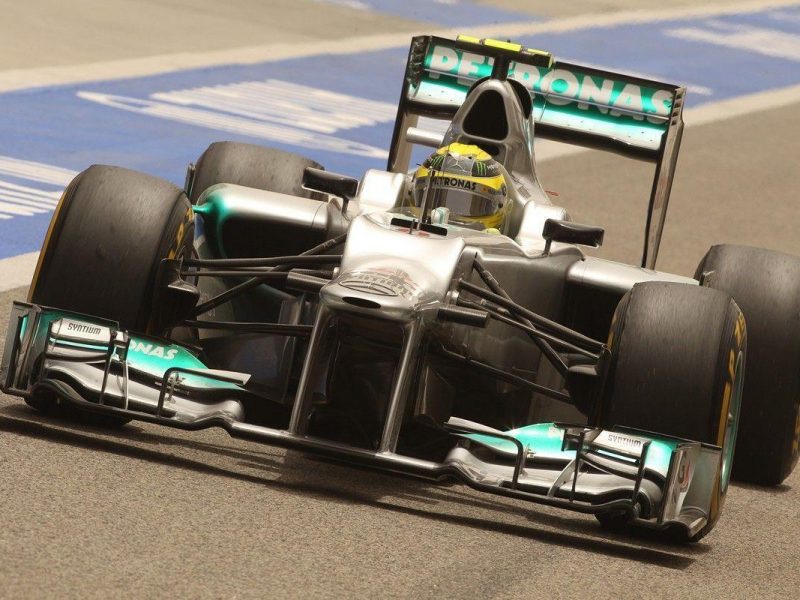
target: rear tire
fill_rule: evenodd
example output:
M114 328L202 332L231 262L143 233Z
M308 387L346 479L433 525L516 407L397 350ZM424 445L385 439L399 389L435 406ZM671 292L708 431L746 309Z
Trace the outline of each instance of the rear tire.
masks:
M162 259L189 255L193 239L193 215L190 203L181 189L159 178L116 167L94 165L79 174L67 187L53 217L41 251L29 294L29 302L113 320L126 330L147 332L153 311L153 295L156 275ZM128 421L120 418L84 415L86 422L120 425ZM47 410L56 399L37 396L27 403L39 410Z
M604 395L595 417L596 424L601 427L625 426L721 446L723 449L708 524L689 541L697 541L711 530L719 516L727 491L735 443L747 340L742 312L728 294L715 290L682 284L651 282L635 285L621 301L616 311L609 336L611 359ZM620 518L609 515L598 518L601 522L620 527Z
M735 479L765 485L778 485L791 473L797 462L800 445L800 258L764 249L740 246L720 245L711 248L698 266L696 277L704 286L724 291L732 296L746 316L749 336L749 352L746 369L741 421L733 473Z
M206 149L197 161L190 191L191 203L195 204L204 191L215 184L227 183L296 196L320 199L318 193L302 188L303 171L306 167L323 168L318 163L302 156L272 148L236 142L214 142Z

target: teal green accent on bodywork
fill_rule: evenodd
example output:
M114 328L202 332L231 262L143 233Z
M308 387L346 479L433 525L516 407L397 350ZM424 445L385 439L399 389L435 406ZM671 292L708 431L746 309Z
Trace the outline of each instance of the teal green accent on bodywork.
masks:
M21 319L19 331L19 340L21 343L24 338L28 325L29 316L25 314Z
M128 361L131 368L162 378L167 370L176 367L183 369L202 371L208 369L199 359L183 347L176 344L165 344L148 337L131 336L128 354ZM206 377L192 374L178 373L183 384L192 387L199 387L221 389L239 389L238 385L216 379L212 376Z
M574 458L574 451L562 451L564 430L557 427L552 423L541 423L507 431L503 435L515 438L535 453L542 453L567 460ZM485 445L499 452L513 454L517 453L516 445L510 441L483 434L467 434L466 437Z
M61 346L66 346L104 352L108 350L108 346L104 345L91 344L58 339L50 338L50 341L56 343Z
M662 136L668 130L673 98L672 90L646 86L643 82L609 78L583 71L572 65L557 62L550 68L510 62L508 77L518 81L532 94L534 122L613 137L649 151L658 151ZM493 61L492 57L463 51L443 43L431 43L425 55L420 76L409 88L409 99L425 103L458 106L463 103L467 92L474 82L491 74Z
M31 335L29 355L36 356L45 351L47 344L53 342L53 338L49 336L50 328L53 323L63 318L113 329L119 326L116 322L61 310L43 309L36 318L31 316L37 313L29 313L25 318L30 319ZM83 348L98 353L107 353L108 347L104 345L91 344L59 339L56 343L60 346L67 346L73 348ZM87 357L96 360L97 356Z
M63 318L113 329L118 328L118 322L73 312L53 309L43 309L39 315L37 327L38 333L47 332L51 324L56 321Z
M562 460L566 463L575 458L575 450L562 450L565 429L553 423L541 423L526 426L504 432L504 435L515 438L534 455L540 455L549 458ZM655 437L650 434L644 435L637 432L636 436L651 440L644 466L666 477L673 453L681 442L666 438ZM500 453L516 455L517 451L515 444L510 441L483 434L464 434L465 437L482 444ZM628 458L606 451L604 453L615 457Z
M169 368L177 368L201 371L207 370L207 366L183 346L136 334L129 334L130 340L127 358L129 368L152 376L161 380ZM43 310L39 317L36 333L38 339L32 342L43 350L47 339L51 324L59 319L64 318L115 329L119 326L116 322L109 321L59 310ZM217 380L212 374L207 377L197 375L180 373L181 383L185 386L212 389L242 389L238 384ZM96 351L107 351L108 346L62 340L58 340L57 344L78 348L84 348Z
M210 245L213 257L227 258L222 242L222 230L226 221L233 213L224 193L224 187L213 186L202 195L198 204L193 207L194 213L202 218L202 230L205 236L206 242Z

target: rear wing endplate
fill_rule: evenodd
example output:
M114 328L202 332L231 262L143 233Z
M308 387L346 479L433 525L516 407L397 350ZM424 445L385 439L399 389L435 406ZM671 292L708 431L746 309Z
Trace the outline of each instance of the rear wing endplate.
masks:
M456 41L429 35L412 38L389 158L388 171L403 172L408 170L411 146L405 137L409 127L415 127L420 116L451 121L475 81L489 76L500 67L504 72L499 75L521 82L530 93L533 106L532 111L537 137L609 151L656 164L648 211L642 266L654 269L664 223L683 127L682 112L685 87L664 83L554 60L549 53L522 47L518 44L460 36Z

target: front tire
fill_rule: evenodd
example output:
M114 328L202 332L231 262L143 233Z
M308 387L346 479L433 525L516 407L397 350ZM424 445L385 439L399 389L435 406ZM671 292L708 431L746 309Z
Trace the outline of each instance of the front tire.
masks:
M29 291L29 301L41 305L113 320L126 330L148 332L154 311L153 300L156 275L162 259L189 255L193 239L193 215L191 205L182 190L159 178L116 167L94 165L79 174L67 187L52 219ZM92 424L122 425L127 419L80 412L81 420ZM25 401L43 413L56 408L57 398L41 394Z
M75 177L66 189L53 217L39 259L29 293L29 300L33 303L115 320L125 329L147 333L153 310L152 300L157 270L162 260L190 252L193 238L193 216L191 206L182 190L162 179L118 167L93 165Z
M719 517L729 484L740 405L747 337L743 315L736 303L724 292L683 284L651 282L635 285L621 301L616 311L609 336L609 345L612 351L607 383L595 420L599 427L625 426L716 445L722 447L722 458L718 471L707 525L688 541L697 541L711 530ZM601 522L620 526L619 519L610 515L600 518Z

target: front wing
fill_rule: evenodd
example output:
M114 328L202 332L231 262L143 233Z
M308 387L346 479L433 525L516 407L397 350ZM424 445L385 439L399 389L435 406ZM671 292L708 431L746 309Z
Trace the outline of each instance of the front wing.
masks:
M392 452L381 452L247 422L243 400L253 395L246 389L248 374L208 369L190 350L172 342L121 331L115 322L19 302L13 306L0 372L0 386L5 393L28 398L45 389L80 409L191 430L219 426L235 436L432 479L456 479L478 490L585 513L626 512L640 524L658 529L676 525L686 528L689 537L707 525L721 454L720 447L629 429L606 430L553 423L535 424L504 432L453 417L446 424L458 441L443 462L429 461Z

